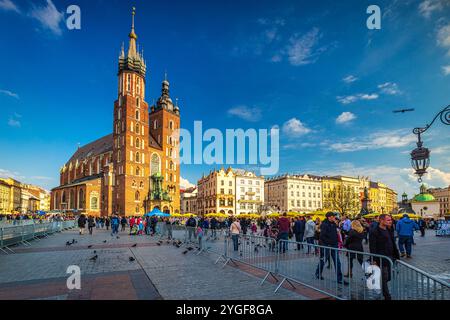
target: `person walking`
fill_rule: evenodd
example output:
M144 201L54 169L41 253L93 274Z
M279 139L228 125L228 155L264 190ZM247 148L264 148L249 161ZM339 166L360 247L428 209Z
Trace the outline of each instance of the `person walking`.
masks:
M118 216L117 215L113 215L113 217L111 219L111 227L112 231L111 236L117 235L119 231L118 231L120 223L120 220Z
M132 216L129 221L130 235L132 234L133 227L135 224L135 218L136 217Z
M278 220L278 224L279 234L278 233L279 249L281 253L281 250L284 254L286 251L286 241L288 241L289 233L291 229L290 225L290 221L287 217L286 211L285 213L284 211L282 218L281 216Z
M306 223L303 217L297 217L293 227L293 232L295 236L295 239L297 243L297 250L303 249L303 245L302 244L305 232L305 229Z
M426 222L421 218L418 221L418 225L421 233L421 237L424 237L425 235Z
M202 250L202 241L204 233L204 232L201 225L199 224L197 228L196 229L196 237L198 238L199 250Z
M168 240L171 240L173 237L173 226L172 228L173 222L174 224L173 218L166 218L166 229L168 233Z
M188 234L189 242L193 241L191 240L193 235L196 236L194 235L195 231L195 228L197 223L196 222L193 215L191 215L189 219L186 222L186 226L188 230Z
M93 227L97 225L96 224L94 217L90 216L89 215L88 222L88 226L89 234L92 235L93 231Z
M217 238L217 233L216 229L218 228L218 222L216 218L214 217L213 216L210 222L212 233L212 237L215 241Z
M238 244L239 235L241 231L241 226L238 220L236 220L233 218L232 217L232 222L230 226L230 233L232 238L234 251L238 251L239 243Z
M86 218L84 214L81 214L79 218L78 219L79 234L82 235L84 232L85 227L86 223Z
M346 238L344 245L345 248L352 251L364 252L363 244L362 243L364 239L364 228L361 224L359 220L355 220L351 222L351 228ZM356 258L359 264L362 265L363 263L363 254L359 254L352 252L347 253L349 257L349 261L347 274L344 275L344 277L352 277L353 264L353 260Z
M399 220L396 227L396 230L398 234L398 244L400 252L400 256L403 257L411 258L413 240L414 232L415 230L419 230L417 223L410 219L408 215L404 214L402 219Z
M371 254L383 255L389 258L393 263L396 260L400 259L399 251L395 243L392 225L392 218L386 214L381 214L379 217L377 226L373 229L369 235L369 249ZM373 263L380 267L381 271L382 293L385 300L392 300L387 283L391 280L391 266L390 261L384 258L374 257L373 259Z
M311 216L308 216L305 225L305 231L304 236L308 245L307 255L308 254L309 254L311 249L311 247L314 252L314 248L311 246L309 245L314 245L315 227L316 226L314 221L312 220Z
M323 246L330 247L328 248L320 248L320 258L318 266L317 266L315 275L317 279L325 280L322 275L324 266L327 260L332 259L336 272L336 278L337 282L348 286L348 282L342 279L341 264L338 252L338 226L337 228L335 213L331 212L327 212L326 216L326 220L323 221L320 227L320 231L319 244Z
M109 217L105 217L105 222L106 230L109 230L110 222L110 221Z
M120 223L121 221L121 230L122 232L125 231L127 222L127 220L125 216L122 216Z

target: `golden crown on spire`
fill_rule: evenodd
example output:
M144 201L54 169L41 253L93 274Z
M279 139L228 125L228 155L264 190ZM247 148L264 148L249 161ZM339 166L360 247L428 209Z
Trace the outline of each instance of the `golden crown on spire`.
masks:
M136 13L136 8L134 7L132 7L132 27L131 31L129 35L130 38L137 39L137 35L135 34L134 27L134 17Z

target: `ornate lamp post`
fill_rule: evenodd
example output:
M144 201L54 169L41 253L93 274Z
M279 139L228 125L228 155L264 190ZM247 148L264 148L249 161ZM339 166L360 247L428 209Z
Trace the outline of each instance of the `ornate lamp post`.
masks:
M413 133L418 136L417 146L418 147L411 152L411 163L415 173L419 176L418 181L419 183L422 182L422 176L426 173L430 163L430 149L423 147L423 142L421 139L421 134L428 130L433 124L439 116L441 122L446 125L450 125L450 105L448 105L435 116L431 123L426 125L425 127L418 127L413 129Z

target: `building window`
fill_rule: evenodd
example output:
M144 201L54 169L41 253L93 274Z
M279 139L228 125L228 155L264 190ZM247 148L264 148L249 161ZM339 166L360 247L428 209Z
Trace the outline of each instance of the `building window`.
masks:
M141 180L139 188L144 188L144 182L142 181Z
M135 159L135 161L139 163L140 161L140 156L139 152L136 152Z
M156 130L158 128L158 124L157 120L154 120L154 129Z
M136 143L135 144L136 148L140 148L140 142L139 138L136 138Z
M140 129L139 124L136 124L135 129L136 134L139 134L140 133Z
M90 196L90 209L93 210L98 210L98 193L96 192L92 192Z
M129 73L127 76L127 91L131 91L131 77Z
M150 166L151 170L151 175L153 175L160 172L160 160L159 156L155 153L153 153L151 157L151 162Z
M172 130L173 130L173 121L169 121L169 129Z
M135 201L140 201L140 195L139 191L136 191L135 194Z
M140 176L141 172L139 167L136 167L136 176Z
M138 97L136 100L136 107L139 108L140 108L140 100ZM139 89L139 87L137 88ZM139 94L139 90L138 91Z

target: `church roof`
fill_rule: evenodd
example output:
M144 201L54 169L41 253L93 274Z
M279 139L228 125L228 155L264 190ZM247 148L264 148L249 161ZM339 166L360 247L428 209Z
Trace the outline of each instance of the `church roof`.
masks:
M432 195L428 193L423 193L425 194L420 194L416 195L413 199L413 201L418 202L429 202L436 201L435 197Z
M108 134L110 135L105 136L86 145L79 148L78 149L69 160L68 163L72 162L76 162L76 160L80 161L85 159L89 157L99 155L113 150L113 134Z

